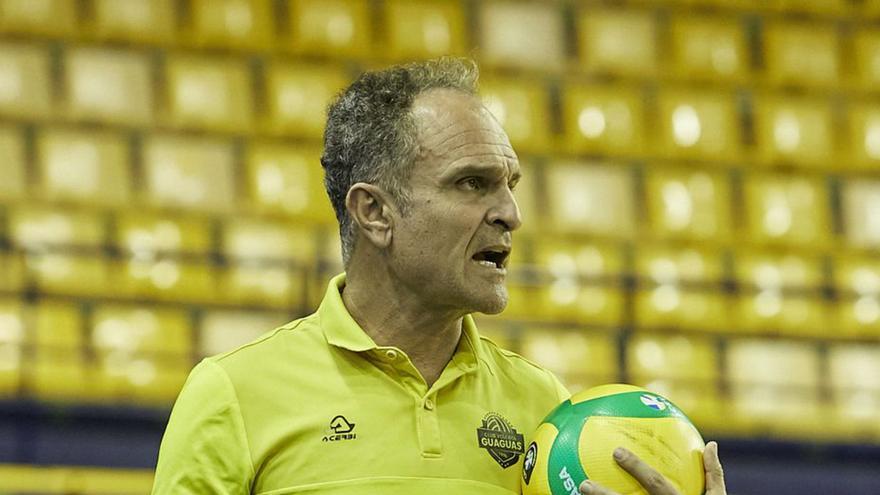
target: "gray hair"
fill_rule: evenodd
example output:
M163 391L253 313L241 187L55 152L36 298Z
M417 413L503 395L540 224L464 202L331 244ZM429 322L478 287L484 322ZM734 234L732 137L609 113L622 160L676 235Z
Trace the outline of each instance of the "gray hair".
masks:
M324 137L324 150L320 161L325 172L325 186L339 223L343 263L347 267L354 248L357 233L345 205L346 197L351 186L359 182L375 184L388 192L405 215L410 204L409 176L418 152L418 130L411 111L413 102L418 95L430 89L439 88L455 89L470 95L477 95L478 67L471 59L442 58L434 60L419 62L363 73L351 85L338 95L329 108Z

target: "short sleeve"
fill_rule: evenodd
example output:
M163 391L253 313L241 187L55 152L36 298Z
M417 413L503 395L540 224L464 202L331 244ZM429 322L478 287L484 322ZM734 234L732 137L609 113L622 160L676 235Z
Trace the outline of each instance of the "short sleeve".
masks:
M174 406L161 444L152 494L202 494L207 493L248 494L254 477L254 471L243 421L234 388L225 371L216 363L207 358L197 365L190 374Z
M556 392L558 401L556 402L560 403L570 398L571 394L562 382L553 373L548 370L547 372L551 379L554 385Z

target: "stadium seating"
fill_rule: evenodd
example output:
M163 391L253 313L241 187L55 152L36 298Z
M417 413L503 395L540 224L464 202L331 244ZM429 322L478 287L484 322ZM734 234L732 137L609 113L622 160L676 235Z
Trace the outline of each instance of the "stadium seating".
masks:
M548 147L551 132L549 110L550 106L546 87L540 80L504 79L487 76L480 81L480 92L486 106L504 128L513 146L524 151L542 151Z
M656 20L651 12L632 9L606 8L607 9L593 8L587 9L582 7L577 15L578 49L582 67L591 73L630 76L652 76L658 71L657 36Z
M531 357L538 363L557 374L567 387L572 391L577 391L605 383L618 382L617 375L619 369L617 348L615 340L611 335L594 331L586 332L580 329L544 329L537 327L527 327L524 332L521 352Z
M743 24L739 18L731 16L712 16L676 15L671 20L670 27L671 43L670 64L674 73L679 77L703 81L746 81L750 74L747 40Z
M764 33L766 76L770 83L776 85L833 85L839 81L840 65L835 25L829 23L803 22L796 23L784 22L769 22L764 27Z
M52 201L67 201L89 205L119 207L129 204L131 197L131 184L128 142L122 134L92 131L88 132L62 128L45 130L37 138L38 172L43 181L40 185L40 196Z
M880 429L875 421L880 411L880 389L878 379L880 375L880 348L875 344L839 344L831 347L828 352L828 378L830 383L833 408L833 418L838 430L842 430L850 438L861 440L868 438L877 439L880 435Z
M513 2L493 0L478 3L480 21L478 46L480 47L481 59L491 66L542 69L551 70L560 68L565 60L563 18L558 8L551 4L536 2ZM523 36L527 31L529 36Z
M822 421L824 417L818 387L820 380L819 355L813 344L807 342L743 339L729 342L726 353L730 386L729 427L734 430L740 429L757 432L761 431L787 437L819 436L823 435Z
M1 126L0 131L0 156L5 157L0 163L0 174L4 179L0 184L0 201L19 199L23 199L27 187L26 174L25 148L22 133L10 126Z
M562 121L564 132L566 149L572 152L606 154L614 156L640 156L644 154L646 137L644 118L645 111L643 93L638 87L622 85L588 85L577 83L569 83L562 88Z
M741 147L740 123L735 95L725 92L714 92L700 91L693 88L672 88L657 94L657 101L659 117L656 148L659 155L675 158L734 161L741 156Z
M253 340L286 323L293 319L283 313L227 310L212 310L204 313L201 318L197 339L198 345L196 352L199 357L214 355L226 352Z
M428 58L451 54L460 55L466 52L466 42L465 17L459 2L452 0L433 1L429 0L389 0L385 6L385 15L388 29L385 48L382 53L396 60L404 60Z
M852 246L865 248L880 246L880 203L880 183L875 180L865 179L861 180L848 180L843 184L842 193L843 228L846 240Z
M173 0L129 0L123 3L116 0L93 0L94 15L89 30L93 36L101 40L122 41L141 43L159 43L164 44L173 42L175 38L176 20Z
M339 67L334 65L290 64L275 62L267 67L266 74L268 117L265 127L269 133L314 139L320 139L323 135L326 108L330 100L341 90L348 80L347 74Z
M154 117L154 96L152 86L152 74L151 59L147 53L94 48L76 48L69 51L65 60L66 105L68 117L75 120L114 123L136 126L150 124Z
M19 34L43 35L52 36L71 36L75 31L76 18L75 4L65 0L3 0L0 4L0 32L9 32Z
M697 240L713 240L722 241L728 239L732 230L730 209L731 201L730 187L726 175L712 171L703 171L692 168L675 169L671 167L652 167L646 171L644 182L648 216L652 232L661 238L673 238Z
M195 0L191 5L192 27L191 36L193 42L197 45L247 49L264 49L269 47L273 33L273 18L270 0Z
M248 131L252 125L252 112L251 77L247 63L233 59L218 59L180 55L173 55L166 60L167 98L169 106L168 122L173 126L184 128L201 129L220 131Z
M612 237L625 237L634 233L636 220L634 201L633 178L630 170L620 165L608 165L596 163L560 162L551 164L545 168L545 186L548 191L552 191L547 206L550 216L548 225L553 231L590 234Z
M371 40L368 4L367 0L288 0L286 4L290 29L287 44L292 51L299 53L340 57L363 57L370 53L372 44Z
M836 147L831 105L825 100L813 97L793 96L784 96L772 94L758 94L754 100L755 135L757 159L763 163L815 167L827 166L834 163Z
M826 185L822 180L807 176L792 176L761 174L751 174L745 178L743 186L745 199L744 214L748 238L757 243L794 246L807 244L816 248L829 244L832 240L830 225L829 197L826 191Z
M22 364L23 344L27 336L25 327L23 305L18 299L3 297L0 301L0 398L12 398L18 395L21 376Z
M0 116L18 117L30 120L39 120L46 117L53 112L50 72L50 61L47 47L39 44L22 43L2 41L0 45Z

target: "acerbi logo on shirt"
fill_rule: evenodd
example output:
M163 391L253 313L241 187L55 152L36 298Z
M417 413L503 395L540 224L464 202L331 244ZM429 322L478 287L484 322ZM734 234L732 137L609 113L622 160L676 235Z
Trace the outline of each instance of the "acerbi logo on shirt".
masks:
M338 415L330 421L329 428L326 430L325 435L322 439L323 442L334 442L348 440L354 440L357 438L356 433L354 433L355 424L346 419L343 415Z

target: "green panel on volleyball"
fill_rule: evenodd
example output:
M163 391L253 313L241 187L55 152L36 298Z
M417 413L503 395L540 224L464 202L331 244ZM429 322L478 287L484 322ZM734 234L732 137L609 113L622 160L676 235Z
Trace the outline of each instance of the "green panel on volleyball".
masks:
M612 452L618 446L626 447L666 476L682 495L701 495L704 487L704 473L702 465L703 439L684 413L664 397L641 388L629 385L613 384L593 388L575 395L555 408L547 417L537 431L524 464L522 488L524 495L543 495L578 494L577 487L586 479L590 479L623 495L647 494L634 480L613 461Z

